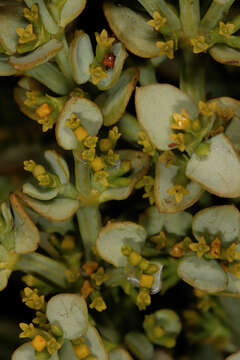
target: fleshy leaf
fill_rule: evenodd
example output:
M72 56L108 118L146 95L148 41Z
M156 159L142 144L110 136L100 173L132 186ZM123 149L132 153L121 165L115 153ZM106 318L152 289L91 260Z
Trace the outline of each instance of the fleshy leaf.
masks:
M124 339L127 346L132 353L140 360L151 360L153 359L154 349L153 345L151 343L144 334L137 332L129 332L125 337Z
M232 48L226 45L220 44L216 44L218 45L214 45L209 51L210 54L213 58L215 60L221 63L221 64L237 66L240 66L240 51L237 49Z
M119 152L120 156L120 160L129 160L131 163L131 168L130 173L127 177L131 179L131 183L128 186L112 188L106 190L102 192L102 193L99 197L99 202L104 202L110 200L122 200L127 198L131 193L135 185L140 178L146 174L149 168L149 157L145 154L141 152L132 150L120 150Z
M148 234L149 237L156 234L163 230L167 231L169 233L175 234L179 236L185 236L191 228L192 224L192 215L189 213L184 211L170 214L159 213L157 207L153 206L146 209L140 216L139 221L140 225L144 227Z
M15 249L16 253L23 254L35 251L37 249L40 239L40 235L38 230L29 217L25 212L17 198L14 194L10 194L10 200L14 216L14 229L15 245Z
M118 126L119 130L122 134L122 138L126 141L135 145L138 143L139 137L139 132L143 131L142 130L138 122L135 117L127 112L125 112L118 122Z
M70 175L69 173L69 169L67 163L56 151L52 150L46 150L44 154L45 159L47 160L54 172L58 177L62 185L63 184L67 184L69 181Z
M104 260L118 267L127 265L127 257L122 254L121 249L123 245L129 245L135 250L139 252L144 244L146 237L146 233L143 227L134 223L130 222L114 222L107 225L100 230L96 243L96 247L99 254Z
M88 325L88 315L87 306L85 300L81 296L74 294L58 294L50 299L47 305L46 314L48 319L51 324L58 324L62 329L64 334L64 338L69 340L73 340L78 338L82 336L86 333Z
M78 142L73 132L65 123L69 118L74 113L81 121L81 125L88 131L89 136L95 136L98 132L101 126L102 126L103 118L100 110L96 104L88 99L76 97L71 97L66 103L63 108L58 118L56 126L56 135L58 143L60 146L67 150L71 150L77 148Z
M63 6L62 10L61 10L59 26L64 27L69 23L79 16L84 9L86 5L87 0L67 0Z
M125 349L121 348L116 348L112 350L111 350L109 354L109 360L133 360L133 359L130 355Z
M174 112L181 113L182 109L186 110L190 118L194 120L198 114L198 109L191 98L185 93L173 86L168 84L153 84L136 88L135 101L138 120L148 135L153 144L160 150L170 150L169 146L172 142L170 135L172 132L170 125L171 118Z
M169 213L173 213L184 210L194 204L198 200L202 193L202 189L200 185L195 182L191 181L183 187L188 191L188 194L184 194L181 201L177 202L175 196L168 193L168 190L175 185L174 183L174 179L178 171L178 167L174 165L170 165L167 168L162 162L158 161L156 169L156 173L154 189L155 195L156 206L160 212Z
M9 76L14 75L16 74L16 70L8 63L8 56L7 56L0 54L0 76Z
M203 235L208 243L212 242L218 236L223 247L228 247L234 241L238 241L240 234L240 213L236 207L232 205L225 205L223 206L213 206L202 210L197 213L193 218L193 223L192 227L194 236L198 239Z
M11 56L9 59L10 66L11 64L15 70L24 71L31 69L34 67L47 62L49 60L55 56L58 51L62 49L63 46L61 41L60 41L56 39L52 39L38 48L32 52L26 55L15 57L17 56Z
M90 39L87 34L80 30L75 33L75 36L70 46L70 59L72 67L73 77L77 84L84 84L90 79L90 75L89 68L93 61L94 57L93 51Z
M227 278L226 274L219 264L214 260L206 260L202 258L198 258L195 256L186 256L180 263L178 269L178 273L179 277L190 285L200 290L205 291L209 293L214 293L222 291L226 288L227 284Z
M111 88L116 82L121 74L122 69L125 61L128 55L123 45L119 42L117 42L110 48L109 52L113 54L115 57L114 65L113 69L109 69L106 71L107 75L105 78L101 79L97 86L100 90L106 90Z
M52 200L46 201L42 201L31 198L24 194L19 192L18 194L27 206L28 206L40 215L45 217L53 221L63 221L71 218L78 209L80 205L79 201L77 200L66 198L56 198Z
M12 355L11 360L34 360L35 356L35 351L30 342L28 343L26 343L17 348Z
M42 21L47 31L51 34L57 34L58 30L59 31L58 27L50 13L44 1L40 0L24 0L27 6L30 8L34 5L32 4L37 4L39 9L39 13Z
M104 13L110 26L112 30L120 41L124 44L127 49L136 55L141 57L148 58L154 57L158 56L159 50L155 43L160 39L159 33L155 32L153 28L147 24L148 18L139 13L135 12L127 7L123 6L119 6L109 1L105 1L104 6Z
M24 27L28 24L25 18L24 20L23 13L23 7L19 4L16 6L8 6L7 1L5 6L1 7L0 16L0 43L8 55L12 55L12 54L16 53L16 47L18 43L18 36L16 32L16 28L20 28Z
M95 101L100 107L102 111L103 115L103 121L105 126L110 126L116 123L120 118L123 114L125 110L136 84L138 77L138 72L136 68L129 68L123 72L118 80L113 87L108 90L97 97Z
M232 144L226 136L222 134L220 134L205 142L210 145L210 149L208 155L200 158L197 154L194 153L187 164L186 175L192 180L197 182L205 189L217 196L231 198L240 196L240 162L238 154Z
M89 325L86 333L84 336L85 342L86 340L86 345L89 347L91 354L97 358L99 360L108 360L108 355L105 349L101 338L96 328L90 325Z
M1 210L4 221L5 221L6 231L10 232L12 230L13 226L13 217L9 204L9 202L3 202L1 205Z
M46 190L41 188L40 186L36 186L30 183L25 183L22 188L23 193L24 193L35 199L42 200L50 200L54 199L57 195L58 193L58 189L56 188Z

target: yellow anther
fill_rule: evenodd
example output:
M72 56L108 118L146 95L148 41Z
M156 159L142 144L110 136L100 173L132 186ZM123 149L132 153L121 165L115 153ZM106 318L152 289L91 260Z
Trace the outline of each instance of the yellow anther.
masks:
M24 8L24 17L31 22L34 22L38 20L38 15L39 17L38 10L38 5L36 4L32 4L34 5L30 8L32 9L26 8Z
M52 181L51 180L51 176L50 178L49 174L44 174L42 175L36 176L36 178L41 186L47 186L51 185Z
M115 38L114 37L110 37L108 36L108 32L104 29L103 29L100 34L96 32L95 33L96 40L98 44L106 48L110 48L115 40Z
M94 160L95 156L95 150L93 147L92 149L84 150L81 155L82 159L85 161L93 162L92 161Z
M74 134L78 141L81 142L85 139L86 139L88 135L88 131L82 126L79 126L75 131L74 129Z
M52 111L50 106L46 103L44 103L35 110L36 114L41 118L47 117L51 112Z
M230 23L226 23L226 24L220 21L219 24L219 34L227 38L229 38L234 31L235 27L235 25Z
M142 179L137 182L135 186L137 190L138 189L139 189L146 186L153 186L154 184L154 180L152 176L143 176Z
M110 130L109 131L108 136L111 141L115 144L120 137L121 137L121 133L119 131L117 126L115 126Z
M157 245L156 249L160 250L166 247L167 243L167 239L166 235L164 231L161 231L160 233L151 237L150 240L151 241Z
M221 252L221 243L219 238L217 236L215 240L211 242L210 247L210 252L211 256L213 256L215 258L220 258Z
M181 246L181 243L176 243L178 244L175 244L172 248L170 252L170 255L174 257L179 258L183 255L183 250Z
M42 350L46 347L47 341L40 335L36 335L33 339L31 343L31 344L36 351L39 352L44 351Z
M231 106L227 107L223 109L220 106L216 105L216 109L218 116L222 117L226 122L227 122L233 118L234 114L234 112Z
M120 154L115 153L111 148L109 151L108 149L108 153L104 156L104 158L107 164L112 166L115 165L115 164L118 160L120 156ZM126 162L122 161L121 164L121 166Z
M205 253L209 252L210 248L206 243L205 238L202 236L201 236L197 243L191 243L189 246L189 248L193 251L197 253L198 258L201 258Z
M174 143L176 143L177 148L182 152L185 150L184 135L185 134L181 133L176 134L172 133L173 134L170 134L171 141L172 139Z
M68 269L64 271L66 272L65 273L67 277L67 279L69 283L73 283L77 281L79 279L80 275L80 271L77 269L71 269L73 270Z
M34 325L32 323L28 324L24 323L20 323L19 326L22 331L19 336L21 338L30 338L34 336L35 330Z
M139 137L138 144L142 145L143 147L142 151L149 154L150 156L154 156L156 149L154 145L151 142L147 134L143 131L140 131L138 135Z
M61 248L64 250L70 251L74 249L75 247L75 240L74 236L70 235L65 235L63 240L61 244Z
M97 269L99 265L96 261L90 261L90 260L86 262L82 267L85 273L89 276L94 273Z
M151 303L151 298L147 289L143 288L141 288L137 296L136 303L139 308L139 310L145 310L147 306L149 306Z
M45 313L38 311L36 312L36 316L32 321L33 323L38 325L44 327L48 321L48 320Z
M88 136L84 141L84 146L88 148L96 148L97 140L98 142L98 137L94 136Z
M131 265L136 266L139 264L142 258L142 256L136 252L134 251L133 250L129 256L129 261Z
M154 337L158 339L162 337L165 333L164 329L163 329L158 325L156 325L155 327L154 325L153 332Z
M39 96L41 96L41 93L39 91L33 90L35 91L31 90L33 91L28 91L25 93L26 97L26 99L24 101L24 105L31 107L35 105L36 105L37 101Z
M29 274L30 275L25 275L22 277L22 281L29 287L34 287L36 284L37 280L34 276Z
M65 125L72 129L72 130L76 130L80 125L80 119L78 118L77 117L74 113L72 113L69 119L65 121Z
M99 172L95 172L93 177L93 181L96 183L98 183L105 187L108 187L109 183L108 180L109 174L105 171L97 171Z
M172 117L173 119L173 123L169 126L173 129L178 130L183 130L187 128L189 126L190 122L190 118L186 110L183 107L181 114L177 113L173 113Z
M77 358L80 359L85 359L89 354L90 356L90 351L87 345L83 343L84 344L77 345L73 345L74 352Z
M96 172L101 170L104 169L105 165L105 163L101 157L97 157L91 162L91 166L93 170L94 171Z
M99 296L95 298L89 306L92 310L93 308L95 309L99 312L101 312L107 309L107 307L102 297L100 296Z
M210 46L206 43L205 38L204 36L199 36L195 38L193 38L190 40L193 47L193 53L197 54L203 52L205 52L208 48Z
M24 166L24 170L31 172L33 171L36 166L36 163L32 160L27 160L23 162Z
M105 139L101 139L99 143L99 148L101 152L108 152L112 147L112 141L110 139L106 138Z
M167 56L169 59L173 59L174 57L174 41L172 40L170 40L166 42L160 41L156 42L156 46L160 49L159 50L158 56L167 55Z
M153 20L150 20L146 23L149 25L153 27L154 29L154 30L158 31L162 26L164 26L167 20L164 16L163 18L158 11L154 11L153 16Z
M24 295L22 299L23 302L30 308L35 310L39 310L42 309L45 303L44 297L43 295L39 296L38 294L38 290L36 289L33 290L28 287L24 289Z
M54 123L54 119L48 118L42 118L44 119L40 119L36 121L41 125L42 125L42 131L44 132L48 131L48 130L53 128Z
M152 264L150 263L145 271L145 273L149 274L153 275L152 274L156 273L159 269L157 265L156 264Z
M240 260L240 251L237 250L236 247L237 249L237 245L236 243L232 243L225 251L225 255L228 261L229 262L233 262L235 260Z
M23 44L32 41L37 39L36 33L35 35L33 31L33 26L32 24L28 24L26 28L16 28L17 35L19 36L19 41L18 39L19 44Z
M149 261L145 259L142 259L138 265L139 268L143 271L147 270L149 266Z
M93 289L89 281L90 280L85 280L83 283L81 290L81 292L82 296L86 299L91 293L93 290Z
M153 275L143 274L142 274L140 278L140 285L141 287L151 289L154 281L154 279Z
M105 282L109 277L105 272L103 267L100 267L95 273L91 275L91 279L95 282L97 286L101 286L103 282Z
M202 101L199 101L198 105L200 113L200 114L208 116L212 116L216 107L216 103L214 102L210 102L212 103L208 104Z
M181 185L174 185L167 190L168 194L169 194L174 196L177 203L180 203L182 200L184 196L189 194L189 192L186 188Z
M94 67L90 67L89 71L91 75L91 80L94 85L97 85L102 79L107 77L107 73L103 70L101 66L98 66Z
M128 245L124 245L121 247L121 251L124 256L129 256L131 254L132 250L132 248Z
M58 343L56 339L53 336L47 343L47 351L48 351L50 355L54 354L55 352L61 348L61 343Z
M32 171L33 175L33 176L37 178L39 176L44 175L46 174L46 170L45 170L44 166L40 165L36 165L33 169Z
M169 168L170 165L173 164L176 159L176 158L173 152L171 151L165 151L160 155L158 160L163 163L164 163L166 168Z

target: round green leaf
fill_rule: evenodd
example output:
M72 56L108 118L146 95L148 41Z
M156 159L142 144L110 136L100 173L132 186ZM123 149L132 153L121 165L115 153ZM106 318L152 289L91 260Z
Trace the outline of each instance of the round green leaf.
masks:
M172 142L169 134L173 132L170 127L170 121L174 112L181 113L183 107L193 121L198 114L198 109L191 98L185 93L173 86L168 84L152 84L136 88L135 100L137 116L140 123L148 135L152 143L160 150L170 150L169 146Z
M35 351L30 342L25 344L24 344L17 348L12 355L11 360L34 360L35 358Z
M60 21L59 25L62 27L64 27L69 23L79 16L84 9L86 5L87 0L67 0L64 4L61 11L60 17Z
M59 359L62 360L67 360L69 359L74 360L78 360L78 359L75 354L72 344L69 340L65 340L64 343L59 351Z
M41 188L40 186L37 187L30 183L25 183L22 188L23 193L27 194L28 195L33 198L40 200L49 200L53 199L57 196L58 192L58 189L56 188L46 190Z
M194 236L198 239L203 235L208 243L209 243L217 237L221 240L221 244L223 247L227 247L234 241L238 240L240 236L240 213L236 207L232 205L226 205L222 206L215 206L204 209L198 212L193 218L193 223L192 227Z
M73 40L70 45L70 59L72 66L73 78L77 84L83 84L90 79L90 75L89 68L93 61L94 57L93 51L90 39L88 35L81 30L76 32Z
M59 29L53 18L50 13L44 1L40 0L24 0L27 6L30 8L34 5L32 4L37 4L39 9L39 13L42 21L47 31L51 34L58 34L56 33L60 30Z
M78 142L72 130L65 124L72 114L75 114L81 121L81 125L87 130L89 135L92 136L96 136L99 130L102 125L103 119L101 111L95 103L87 99L83 98L75 97L71 97L66 103L63 108L57 120L56 129L56 134L57 140L60 146L67 150L71 150L76 148L78 146Z
M88 325L88 315L87 306L85 300L81 296L74 294L58 294L50 299L47 305L46 314L48 319L51 324L58 324L62 329L64 334L64 338L69 340L73 340L78 338L82 336L86 333Z
M221 64L237 66L240 66L240 51L237 49L235 49L226 45L220 44L216 44L218 45L214 45L209 51L210 54L213 58L215 60L221 63Z
M156 205L159 211L166 213L173 213L184 210L194 204L198 200L202 193L202 189L200 185L195 182L191 181L185 186L186 190L190 193L184 195L181 201L177 202L175 196L168 193L168 189L174 186L174 179L178 171L178 167L174 165L170 165L167 167L163 163L158 160L156 168L156 174L154 188Z
M100 107L102 111L103 115L103 121L105 126L110 126L116 123L120 118L123 114L126 108L136 84L138 77L138 72L136 68L129 68L123 72L118 80L113 87L112 87L107 91L98 96L95 101Z
M108 355L105 349L101 338L96 328L90 325L89 325L86 333L84 336L85 342L86 344L89 348L92 356L94 356L98 359L96 360L108 360Z
M214 260L206 260L202 258L198 258L195 256L186 256L180 263L178 269L178 273L179 277L190 285L200 290L205 291L209 293L216 293L222 291L226 288L227 284L227 278L226 274L219 264Z
M205 142L210 145L210 149L208 155L200 158L197 154L194 153L187 164L186 174L189 178L198 183L205 189L212 193L218 195L216 196L231 198L240 196L240 162L238 154L232 144L226 136L222 134L220 134Z
M67 184L69 181L70 176L69 171L68 165L64 158L59 155L58 153L53 150L46 150L44 154L45 159L47 160L54 172L58 177L62 185L63 184Z
M104 13L110 26L112 30L120 41L124 44L127 49L136 55L141 57L148 58L154 57L158 55L160 49L156 46L156 42L160 39L159 33L155 32L153 28L146 23L150 19L139 13L137 13L127 7L123 6L117 6L119 5L110 1L104 1Z
M140 252L146 238L146 233L143 227L134 223L125 221L127 222L118 222L110 223L105 226L100 230L96 243L96 247L99 254L104 260L118 267L121 266L126 266L128 262L127 257L122 254L121 249L123 245L129 245L136 251Z
M117 348L112 350L111 350L109 354L109 360L133 360L133 359L130 355L125 349L121 348Z

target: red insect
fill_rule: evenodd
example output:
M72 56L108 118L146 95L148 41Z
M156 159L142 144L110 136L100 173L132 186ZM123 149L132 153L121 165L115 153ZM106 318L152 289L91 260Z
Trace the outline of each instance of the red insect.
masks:
M103 65L108 68L112 68L114 67L115 59L116 58L114 54L113 53L109 53L104 55Z

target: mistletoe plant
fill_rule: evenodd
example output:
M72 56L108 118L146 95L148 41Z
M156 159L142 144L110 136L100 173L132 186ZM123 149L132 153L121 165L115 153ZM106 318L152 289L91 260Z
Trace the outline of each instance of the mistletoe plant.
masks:
M0 204L0 289L6 288L11 272L18 271L25 273L21 281L26 285L21 294L23 303L36 313L31 323L20 322L20 339L30 339L13 352L12 360L129 360L135 358L141 360L187 358L240 360L239 325L237 321L240 310L240 215L238 207L240 195L240 101L229 96L223 83L223 96L219 97L212 83L206 81L206 68L215 60L223 68L240 65L240 10L235 0L176 0L171 2L163 0L102 1L103 13L109 26L101 24L101 31L85 32L81 22L82 12L91 16L86 0L26 0L22 1L0 1L0 75L19 77L13 93L21 112L42 126L43 133L55 131L56 144L41 157L25 159L23 167L30 175L25 183ZM178 87L157 81L165 63L174 70L178 64ZM184 299L178 302L178 295Z

